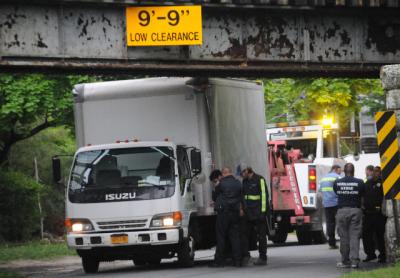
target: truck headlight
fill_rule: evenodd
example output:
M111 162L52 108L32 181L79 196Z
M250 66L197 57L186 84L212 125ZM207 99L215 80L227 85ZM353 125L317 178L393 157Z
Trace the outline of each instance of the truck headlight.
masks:
M151 227L155 228L158 227L173 227L180 226L182 222L182 213L180 212L173 212L171 213L161 214L155 215L152 219L151 223Z
M72 232L75 233L90 231L94 230L94 228L90 221L87 219L66 219L65 221L65 225L68 233Z

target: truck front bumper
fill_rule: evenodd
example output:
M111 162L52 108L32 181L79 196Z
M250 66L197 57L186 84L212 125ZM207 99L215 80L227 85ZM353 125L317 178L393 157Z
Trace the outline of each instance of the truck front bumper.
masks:
M67 243L69 247L76 249L90 249L100 247L113 247L139 245L141 246L162 245L167 245L176 244L180 242L183 236L183 232L182 229L174 228L176 229L168 229L133 231L104 232L80 233L82 234L74 233L67 234Z

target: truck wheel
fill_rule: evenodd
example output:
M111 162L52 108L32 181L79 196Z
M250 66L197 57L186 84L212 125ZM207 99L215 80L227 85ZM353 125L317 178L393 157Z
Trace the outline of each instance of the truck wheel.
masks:
M98 272L99 264L99 260L93 257L89 256L82 256L82 265L85 273L96 273Z
M146 263L146 260L137 258L138 259L133 259L134 265L137 266L142 266L146 265L147 261Z
M327 241L326 237L323 231L314 231L312 232L313 242L316 244L325 244Z
M296 230L296 234L298 239L299 244L302 245L310 245L312 242L313 236L312 238L312 233L310 231L300 230Z
M159 265L161 262L161 258L150 258L152 259L148 259L147 262L151 265L156 266L154 265Z
M179 265L183 267L189 267L193 266L194 262L195 250L195 242L193 237L189 235L189 237L184 239L183 240L179 246L177 251L178 261Z
M279 230L279 229L275 232L277 233L273 236L268 238L275 244L281 244L285 243L287 239L288 233L287 231Z

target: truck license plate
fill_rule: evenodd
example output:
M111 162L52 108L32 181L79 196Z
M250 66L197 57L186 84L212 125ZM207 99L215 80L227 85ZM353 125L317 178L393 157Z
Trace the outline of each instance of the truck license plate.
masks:
M128 243L128 235L124 234L120 234L116 235L111 235L111 243L114 244L121 244Z

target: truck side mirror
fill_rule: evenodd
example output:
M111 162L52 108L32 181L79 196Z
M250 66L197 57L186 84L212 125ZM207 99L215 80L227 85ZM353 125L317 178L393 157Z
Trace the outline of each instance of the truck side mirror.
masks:
M53 181L55 183L59 183L61 180L61 163L60 158L56 157L53 157L52 159L52 163Z
M201 152L201 151L197 149L192 149L190 155L191 165L192 173L196 175L197 174L198 174L202 171Z

